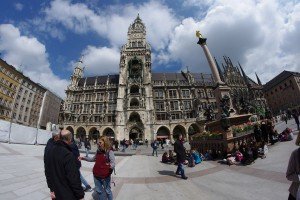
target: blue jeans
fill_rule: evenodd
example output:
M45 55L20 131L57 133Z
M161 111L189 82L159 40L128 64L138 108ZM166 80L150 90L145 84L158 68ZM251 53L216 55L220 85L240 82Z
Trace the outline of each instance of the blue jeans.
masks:
M178 173L182 176L180 177L185 177L184 169L183 168L183 164L182 163L178 163L178 167L177 168L176 173Z
M82 175L80 171L79 170L80 174L80 179L82 183L85 187L86 189L89 185L90 186L83 176Z
M110 183L111 185L111 177L109 176L108 178L102 179L94 177L95 189L99 196L99 200L113 200L113 195L112 193Z
M157 148L153 148L153 154L152 152L153 157L155 152L157 157L158 156L157 152Z
M86 157L88 157L89 151L89 149L88 148L84 149L86 150Z

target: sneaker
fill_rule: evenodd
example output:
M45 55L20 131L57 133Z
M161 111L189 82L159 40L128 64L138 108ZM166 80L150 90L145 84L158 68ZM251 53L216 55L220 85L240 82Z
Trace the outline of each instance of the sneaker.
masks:
M83 190L86 192L92 192L94 190L90 187L92 186L88 186Z
M182 178L182 179L187 180L189 178L185 176L183 177Z

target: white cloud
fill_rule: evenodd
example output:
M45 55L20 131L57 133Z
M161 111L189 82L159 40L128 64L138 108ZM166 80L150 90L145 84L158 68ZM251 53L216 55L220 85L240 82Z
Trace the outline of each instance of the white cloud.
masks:
M65 96L64 91L68 84L68 80L61 79L52 72L48 59L48 57L45 46L33 37L22 36L18 28L10 24L0 24L0 50L2 54L3 59L20 70L23 71L24 75L28 76L34 81L41 84L50 89L56 93L61 96Z
M97 75L110 74L115 74L119 72L119 63L120 53L118 49L104 47L100 47L88 46L82 53L82 55L84 55L83 63L85 67L85 72L84 70L85 75Z
M263 82L268 81L283 70L300 71L299 58L300 49L299 47L300 23L299 16L300 14L299 3L279 4L276 0L260 1L245 1L224 0L214 2L209 9L206 16L200 21L190 18L182 19L182 23L175 28L167 53L161 54L162 61L179 60L183 66L188 65L192 71L206 71L210 72L205 56L202 49L196 45L195 30L200 29L203 35L208 38L207 44L212 54L220 61L223 55L229 56L236 66L238 61L240 62L248 75L253 78L255 77L254 72L257 72Z
M34 18L36 19L31 20L31 22L34 27L34 28L38 30L38 32L46 33L47 34L43 34L47 39L48 33L52 38L56 38L60 41L64 41L66 36L64 35L62 30L59 29L59 28L52 24L46 24L43 20L39 18ZM32 29L32 27L27 27L28 25L29 24L25 23L25 27L19 26L21 30L25 30Z
M116 7L109 11L108 16L111 15L111 17L107 19L110 23L107 24L108 27L107 32L108 37L111 43L119 46L125 43L127 38L127 32L129 25L133 22L139 12L139 14L146 27L148 41L151 45L153 49L158 50L163 49L169 44L170 36L174 28L179 22L175 14L171 9L164 5L160 2L156 1L150 1L145 3L138 6L132 5L128 5ZM116 12L116 10L119 11L117 15L112 13Z
M23 10L23 6L24 8L23 4L22 4L18 2L19 3L15 3L14 6L17 11L19 11Z
M139 13L147 28L148 34L148 39L155 49L161 49L165 48L169 41L170 34L178 22L172 10L158 1L150 1L136 6L132 4L128 4L120 6L113 6L109 7L105 10L99 11L92 10L86 5L82 3L72 3L68 0L54 0L44 11L46 15L45 19L46 23L57 23L61 24L68 29L80 34L84 34L93 31L102 37L107 38L112 46L117 47L124 44L126 41L128 27L133 21Z
M161 64L176 61L180 61L183 68L187 65L191 71L206 72L211 73L202 48L196 44L195 30L200 29L204 36L208 38L207 43L212 55L216 57L221 65L223 55L229 56L236 66L238 60L249 76L255 78L254 72L258 73L262 81L266 82L282 71L284 65L286 70L299 71L299 57L300 9L300 3L293 1L268 0L264 1L247 0L243 1L229 0L187 0L183 1L183 9L192 8L193 10L198 9L199 16L183 18L179 16L171 9L161 2L153 0L139 4L128 4L109 6L102 10L82 3L73 3L69 0L54 0L44 11L46 24L54 28L58 23L66 28L79 34L85 34L93 32L108 40L109 44L104 47L87 46L84 52L88 55L97 55L97 58L92 56L87 60L87 72L91 75L100 74L96 66L108 71L102 73L107 73L118 70L119 51L117 49L126 42L128 28L139 12L147 28L147 37L149 42L154 50L154 60ZM58 29L54 35L62 38L62 33ZM117 58L111 58L114 54ZM106 55L110 52L109 56L101 56Z
M214 0L200 0L202 1L198 0L184 0L183 3L184 6L189 6L193 7L197 6L198 7L203 7L211 5L216 1Z
M73 4L68 0L55 0L51 2L50 7L46 8L44 11L46 15L46 22L59 23L63 24L67 28L76 32L77 33L86 33L93 30L101 34L105 33L106 23L105 19L99 16L92 10L88 8L86 4L80 3Z

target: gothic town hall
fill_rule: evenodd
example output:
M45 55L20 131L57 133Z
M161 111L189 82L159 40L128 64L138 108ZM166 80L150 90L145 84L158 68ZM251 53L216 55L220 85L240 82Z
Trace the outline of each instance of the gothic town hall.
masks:
M81 138L87 137L96 139L100 135L106 135L117 140L130 139L152 140L156 138L168 138L172 140L174 136L180 132L185 134L187 138L191 135L202 131L201 128L206 119L204 116L205 109L209 106L217 113L216 100L214 96L214 81L211 74L196 73L192 73L188 71L179 73L152 73L151 48L146 39L146 27L138 15L133 24L129 26L127 43L121 47L121 51L119 69L119 74L90 77L84 77L82 64L82 60L77 63L71 78L71 82L66 91L66 98L60 116L60 122L62 126ZM235 109L239 111L239 98L249 99L257 105L264 106L265 102L262 90L262 84L257 76L257 83L246 76L241 66L237 67L233 65L231 61L228 57L224 57L224 63L221 68L217 66L223 80L231 89L230 93Z

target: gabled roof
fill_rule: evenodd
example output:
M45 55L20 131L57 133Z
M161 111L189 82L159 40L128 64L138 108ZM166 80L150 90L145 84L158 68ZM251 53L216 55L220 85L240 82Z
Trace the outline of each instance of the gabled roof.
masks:
M285 70L279 74L264 85L264 90L267 91L284 81L286 79L290 77L291 76L300 76L300 73L298 72L296 72L288 71Z
M107 80L109 80L108 84L118 84L119 82L119 75L115 74L113 75L98 76L90 77L85 77L80 79L78 83L78 86L84 86L84 85L86 81L86 86L96 85L95 84L95 80L97 85L102 85L107 83Z
M187 80L182 73L152 73L152 81L160 80L163 81L170 81L175 80L173 81L180 80ZM213 80L211 74L193 73L191 73L191 74L195 81L196 82L204 81L205 82L213 82Z
M177 80L186 80L184 76L180 73L152 73L152 81L161 80L171 81L174 80L174 81Z

